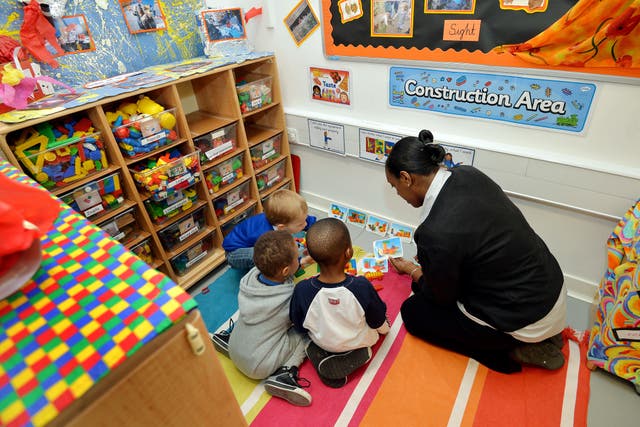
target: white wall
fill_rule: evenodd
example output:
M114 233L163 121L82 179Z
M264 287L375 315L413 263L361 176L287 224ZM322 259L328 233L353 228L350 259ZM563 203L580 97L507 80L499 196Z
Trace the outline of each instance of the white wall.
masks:
M312 206L325 210L334 201L415 226L418 213L397 196L385 182L383 166L358 159L358 127L414 136L421 129L430 129L440 142L474 148L476 152L475 165L496 180L512 197L534 228L545 240L561 264L572 296L588 301L592 299L605 266L605 242L616 222L640 195L640 118L640 86L596 81L597 93L589 123L584 134L576 135L407 109L390 108L387 103L389 63L354 60L329 61L324 56L320 28L298 48L281 22L299 0L264 0L265 15L254 39L257 49L274 51L278 62L284 107L287 114L287 126L297 130L300 145L292 145L292 152L301 158L301 191ZM351 70L352 108L344 108L310 101L308 66L334 67ZM308 148L307 117L345 124L347 157ZM320 17L320 0L309 0ZM434 68L434 64L412 63L413 67ZM581 80L577 75L566 80Z

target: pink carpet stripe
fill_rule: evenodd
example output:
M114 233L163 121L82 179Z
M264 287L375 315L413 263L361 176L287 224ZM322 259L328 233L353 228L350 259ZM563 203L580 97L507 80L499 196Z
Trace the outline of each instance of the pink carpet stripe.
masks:
M313 401L311 406L302 408L293 406L282 400L271 398L250 425L254 426L293 425L318 426L327 426L334 425L345 407L364 372L364 368L351 375L346 386L338 389L329 388L322 383L308 359L301 365L300 376L309 380L312 385L306 390L312 395ZM379 283L385 287L378 292L387 305L388 318L392 320L397 317L402 303L410 295L410 279L406 276L401 276L392 271L385 274L384 278ZM386 357L382 368L388 370L398 352L399 344L394 343L391 354ZM383 380L377 372L372 383L377 387ZM373 347L374 357L377 352L383 340L382 339ZM398 336L400 341L406 332L404 332ZM366 392L363 400L368 397ZM371 395L375 395L375 390Z

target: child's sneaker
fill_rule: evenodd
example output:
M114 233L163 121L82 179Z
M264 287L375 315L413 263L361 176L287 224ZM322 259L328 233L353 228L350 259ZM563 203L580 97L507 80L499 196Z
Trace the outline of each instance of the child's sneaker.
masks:
M234 323L233 319L229 319L229 327L225 330L213 335L211 339L217 351L223 354L229 358L229 354L228 347L229 343L230 335L234 327Z
M348 379L346 376L342 378L336 379L330 379L325 377L321 375L319 375L320 380L327 386L333 388L340 388L347 384Z
M341 353L334 353L320 361L317 368L318 374L326 378L334 380L343 379L368 362L371 358L372 353L370 347L365 347Z
M288 367L284 366L279 368L276 372L265 380L264 387L267 392L273 396L284 399L294 405L301 406L310 406L312 399L311 395L302 388L308 388L310 384L308 380L298 377L298 367Z

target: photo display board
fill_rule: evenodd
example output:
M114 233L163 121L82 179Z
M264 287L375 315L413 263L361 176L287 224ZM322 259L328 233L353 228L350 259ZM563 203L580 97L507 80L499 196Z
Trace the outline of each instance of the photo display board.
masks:
M325 53L329 58L353 57L427 61L466 64L490 67L513 67L545 71L566 71L590 74L604 81L630 77L633 84L640 81L640 57L637 53L640 46L640 11L626 0L609 0L605 2L594 0L357 0L322 1L323 36Z

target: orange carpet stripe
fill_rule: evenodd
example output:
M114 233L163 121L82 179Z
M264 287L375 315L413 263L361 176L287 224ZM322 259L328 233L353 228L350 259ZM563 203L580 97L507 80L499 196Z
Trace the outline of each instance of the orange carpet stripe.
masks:
M468 358L431 345L408 334L395 361L361 423L362 426L385 426L394 425L409 426L413 425L428 426L442 426L447 424L451 410L457 395L460 381L465 371Z

